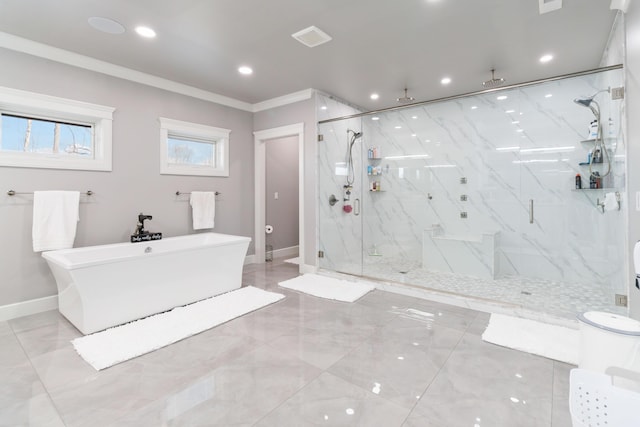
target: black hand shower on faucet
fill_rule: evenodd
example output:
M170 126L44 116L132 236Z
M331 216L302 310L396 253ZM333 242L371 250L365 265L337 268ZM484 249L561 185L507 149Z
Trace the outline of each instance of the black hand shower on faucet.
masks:
M144 234L148 232L144 229L144 221L147 220L152 220L152 216L150 215L145 215L141 212L138 216L138 221L137 225L136 234Z

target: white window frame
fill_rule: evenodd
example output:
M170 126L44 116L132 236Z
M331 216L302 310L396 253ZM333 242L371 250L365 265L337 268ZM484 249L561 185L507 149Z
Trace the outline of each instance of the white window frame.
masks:
M0 151L0 166L36 168L100 171L112 171L112 125L114 108L85 102L4 87L0 87L0 112L11 114L17 114L28 117L48 119L55 121L65 121L91 125L93 129L93 157L75 157L44 153Z
M208 176L229 177L229 137L231 130L193 123L160 117L160 174L179 175ZM169 163L168 154L168 140L170 136L176 138L192 139L198 142L215 144L215 151L216 165L190 165L182 164L178 165Z

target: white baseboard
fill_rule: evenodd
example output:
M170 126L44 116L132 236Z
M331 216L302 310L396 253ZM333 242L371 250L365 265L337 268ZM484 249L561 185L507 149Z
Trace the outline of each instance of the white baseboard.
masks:
M58 309L58 299L57 294L53 296L45 297L21 302L17 303L0 306L0 321L4 321L16 318L51 310Z
M293 257L299 255L299 246L293 246L291 247L273 250L273 258L288 257ZM257 263L256 256L255 254L245 256L244 265L250 264Z
M296 245L291 247L273 250L273 258L288 257L298 256L299 252L299 246Z

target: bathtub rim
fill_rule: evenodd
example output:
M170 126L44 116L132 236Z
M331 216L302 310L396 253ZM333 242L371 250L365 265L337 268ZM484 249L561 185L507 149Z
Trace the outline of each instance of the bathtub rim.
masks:
M174 236L155 241L139 242L134 243L122 242L65 249L45 251L41 254L44 259L66 270L72 270L90 267L97 265L123 262L129 260L134 260L142 255L147 258L154 257L165 256L180 252L188 252L202 250L208 248L228 246L247 243L247 245L252 241L251 237L226 234L222 233L209 232L202 233ZM108 258L102 258L89 260L81 262L70 262L65 256L70 253L83 250L90 252L94 251L105 250L122 247L132 247L132 245L141 245L146 243L147 246L163 244L159 242L189 238L193 237L194 241L199 236L205 236L207 235L219 235L228 237L232 237L235 239L222 242L215 242L191 246L178 249L132 255L113 256Z

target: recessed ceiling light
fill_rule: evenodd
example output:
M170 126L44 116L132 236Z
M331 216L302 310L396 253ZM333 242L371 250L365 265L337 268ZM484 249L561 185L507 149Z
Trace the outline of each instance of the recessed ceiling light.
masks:
M540 57L539 61L543 63L545 63L551 61L553 59L553 55L549 54L546 54L541 57Z
M109 34L121 34L125 32L125 28L119 23L113 20L108 18L98 17L89 17L88 20L89 25L95 29Z
M517 129L516 132L524 132L524 130L522 129Z
M396 128L394 129L400 129L403 127L399 125L398 125L394 127Z
M417 116L413 115L415 116L410 117L415 120L416 119L419 117Z
M499 97L498 95L496 99L499 100L504 100L508 98L506 95L500 95Z
M549 98L553 96L552 94L547 94L546 93L545 98Z
M518 124L521 122L517 120L515 120L511 122L513 123L511 124Z
M441 84L446 85L450 84L451 82L451 78L447 77L444 77L443 79L442 77Z
M149 27L143 26L139 26L135 28L136 33L141 36L147 38L155 38L156 36L156 32L152 29Z
M379 119L379 117L375 116L370 119L374 121L380 120Z
M238 68L238 72L244 75L249 75L253 73L253 69L247 66L241 66Z
M516 111L512 109L508 110L506 110L505 113L510 114L514 113Z
M410 135L413 137L416 137L418 135L414 133L415 134Z
M373 93L370 95L370 99L372 100L376 100L379 99L379 94L375 93Z
M320 106L321 110L327 110L327 106L321 106L321 108Z
M474 110L478 108L477 106L472 106L471 109Z

